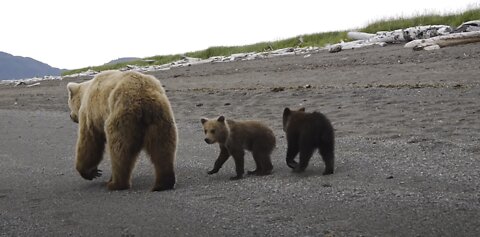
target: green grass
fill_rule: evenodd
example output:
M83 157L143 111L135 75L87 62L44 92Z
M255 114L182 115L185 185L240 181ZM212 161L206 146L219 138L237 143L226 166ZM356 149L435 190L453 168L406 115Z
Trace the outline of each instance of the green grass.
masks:
M337 32L329 32L303 35L281 40L269 42L262 42L254 44L241 46L217 46L198 51L185 53L185 56L206 59L215 56L227 56L238 53L257 52L262 52L291 47L306 47L311 46L322 47L328 44L332 44L340 42L341 40L348 41L346 35L348 31L339 31ZM460 13L444 15L436 14L425 14L409 18L403 18L399 17L381 20L374 22L363 28L355 30L364 32L373 33L380 31L389 31L421 25L449 25L453 27L457 27L463 22L480 19L480 7ZM179 54L177 55L169 55L149 57L141 60L125 63L120 63L112 65L106 65L77 69L64 72L63 76L82 72L91 69L97 71L109 70L122 68L128 65L144 66L149 65L160 65L179 60L183 56ZM154 60L154 62L146 62L143 60ZM303 37L303 43L300 43L300 37Z
M380 20L368 25L367 27L360 29L360 31L370 33L375 33L379 31L390 31L405 28L423 25L448 25L454 27L458 26L465 22L473 20L480 20L480 8L478 8L455 14L442 15L438 14L424 14L419 16L408 18L404 18L400 17Z

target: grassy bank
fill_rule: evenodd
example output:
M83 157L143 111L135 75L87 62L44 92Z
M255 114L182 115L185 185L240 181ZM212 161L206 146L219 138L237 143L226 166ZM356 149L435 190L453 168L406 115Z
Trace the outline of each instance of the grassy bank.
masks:
M237 53L256 52L270 51L283 48L294 47L304 47L313 46L322 47L328 44L338 43L342 40L347 41L346 35L347 31L340 31L336 32L331 32L311 34L299 36L277 41L267 42L263 42L249 45L225 47L221 46L217 47L212 47L198 51L185 53L185 56L205 59L214 56L226 56ZM456 14L441 15L435 14L426 14L409 18L393 18L377 21L361 29L355 29L358 31L373 33L380 31L388 31L422 25L449 25L453 27L457 27L463 22L480 19L480 8L470 10ZM145 65L159 65L175 61L180 59L182 55L170 55L149 57L141 60L124 63L120 63L112 65L106 65L77 69L64 72L63 75L68 75L90 70L100 71L123 68L127 65L147 66Z
M361 29L362 32L373 33L380 31L389 31L422 25L448 25L454 27L458 26L465 22L473 20L480 20L480 8L470 10L456 14L443 15L433 14L426 14L414 17L408 18L392 18L383 20L379 20L371 24L366 27Z

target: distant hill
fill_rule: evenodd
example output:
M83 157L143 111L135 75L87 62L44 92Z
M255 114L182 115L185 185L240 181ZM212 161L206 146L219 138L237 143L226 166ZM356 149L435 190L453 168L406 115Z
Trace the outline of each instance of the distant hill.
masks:
M19 79L23 79L27 78L47 76L47 75L58 76L61 74L61 69L52 67L47 64L41 62L34 59L28 57L14 56L10 54L4 52L0 52L0 80Z
M142 58L130 57L122 57L124 58L119 58L111 61L103 65L113 65L119 63L131 62L132 61L140 60Z

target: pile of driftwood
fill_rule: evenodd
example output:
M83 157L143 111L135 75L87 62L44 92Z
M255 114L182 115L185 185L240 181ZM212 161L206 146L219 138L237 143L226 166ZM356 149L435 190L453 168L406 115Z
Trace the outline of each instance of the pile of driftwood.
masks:
M406 43L405 47L414 49L415 50L431 50L449 46L476 42L480 42L480 20L476 20L464 23L455 29L449 26L443 25L435 25L411 27L409 28L385 32L377 32L376 34L372 34L361 32L348 32L347 36L355 41L337 43L328 47L330 52L338 52L345 49L352 49L375 45L383 46L390 43Z

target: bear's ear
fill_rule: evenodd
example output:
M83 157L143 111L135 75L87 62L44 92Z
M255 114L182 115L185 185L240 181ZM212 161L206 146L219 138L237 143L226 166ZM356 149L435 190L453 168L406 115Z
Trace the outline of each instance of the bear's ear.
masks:
M299 109L299 111L304 112L305 112L305 107L303 107Z
M76 94L76 93L79 89L80 88L80 84L72 82L71 82L67 84L67 88L69 93L69 98L71 99L74 94Z
M221 116L216 120L222 123L226 122L225 121L225 117L223 115Z
M284 109L283 116L288 116L291 112L291 111L288 107Z
M201 118L201 123L203 124L209 120L206 118Z

